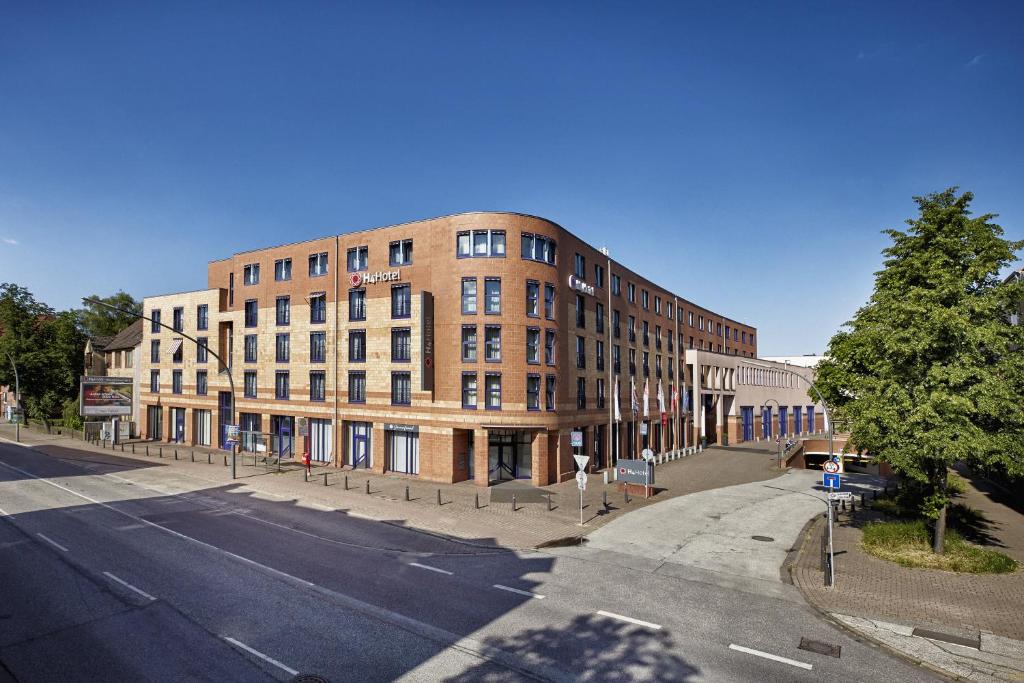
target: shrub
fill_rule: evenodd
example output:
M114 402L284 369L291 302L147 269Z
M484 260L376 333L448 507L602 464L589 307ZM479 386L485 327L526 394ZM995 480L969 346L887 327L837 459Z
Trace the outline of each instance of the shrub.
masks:
M932 553L929 530L924 520L872 522L864 527L861 546L868 554L909 567L916 567L968 573L1009 573L1017 570L1018 562L999 552L969 543L953 529L947 530L943 555Z

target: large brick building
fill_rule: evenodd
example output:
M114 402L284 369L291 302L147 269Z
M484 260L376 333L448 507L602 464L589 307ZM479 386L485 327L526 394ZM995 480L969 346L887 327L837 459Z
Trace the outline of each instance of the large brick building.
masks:
M529 215L484 212L460 214L240 253L208 265L208 289L145 298L145 313L182 332L182 336L147 322L141 350L143 433L154 438L223 446L223 426L232 420L228 375L215 359L183 336L195 337L229 364L236 389L236 410L245 448L266 448L298 456L307 449L315 461L413 474L435 481L473 480L481 485L508 478L525 478L542 485L573 476L571 430L584 432L583 449L600 469L614 456L634 453L638 442L664 451L700 440L740 439L742 430L729 416L741 414L734 402L740 359L756 359L756 329L682 299L619 264L555 223ZM612 393L618 379L622 422L615 421ZM649 418L642 417L644 382L649 386ZM635 383L640 412L632 410L631 377ZM672 412L673 388L680 387L679 412ZM659 420L659 383L667 416Z

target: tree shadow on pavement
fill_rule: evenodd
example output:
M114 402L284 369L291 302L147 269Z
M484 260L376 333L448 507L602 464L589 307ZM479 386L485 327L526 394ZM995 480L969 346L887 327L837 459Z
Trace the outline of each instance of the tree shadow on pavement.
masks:
M701 671L673 652L674 642L667 632L618 622L600 615L578 615L565 627L546 626L524 630L509 636L488 636L481 641L487 646L515 653L534 670L552 670L571 680L607 681L621 683L636 681L684 681L694 679ZM444 681L451 683L474 683L481 680L494 681L514 680L518 676L509 670L496 676L487 663L482 663Z

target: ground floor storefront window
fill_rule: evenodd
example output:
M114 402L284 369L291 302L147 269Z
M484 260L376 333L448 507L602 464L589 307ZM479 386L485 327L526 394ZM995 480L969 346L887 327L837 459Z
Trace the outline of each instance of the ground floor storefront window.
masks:
M489 481L502 481L518 479L530 479L532 475L532 432L525 430L503 430L489 429L488 434L488 457Z
M410 425L385 424L385 454L388 471L409 474L419 474L419 440L418 427Z

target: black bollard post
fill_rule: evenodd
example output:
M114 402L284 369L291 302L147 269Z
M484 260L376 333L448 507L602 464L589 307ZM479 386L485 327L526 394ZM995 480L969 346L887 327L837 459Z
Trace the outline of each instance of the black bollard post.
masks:
M552 497L550 493L548 493L547 498L547 507L549 512L551 512L553 508L552 503Z
M856 512L855 501L852 497L850 500L850 510L851 514Z
M328 486L328 481L327 479L328 475L326 472L323 474L324 480L324 485L325 487Z
M607 491L603 491L602 494L602 504L606 511L608 508Z
M441 490L437 488L437 505L440 506L442 505Z
M161 459L162 457L162 446L158 447L159 454L158 452L158 454Z
M628 490L628 484L625 484L623 489L624 493L624 497L625 503L629 504L630 500Z
M866 495L863 491L860 495L862 509L866 506Z
M131 447L132 449L132 454L135 454L135 444L133 443Z
M195 463L194 450L190 452L191 463Z
M178 453L177 448L175 448L173 449L174 453L174 458L177 462L178 458Z
M368 496L370 493L370 481L368 480L367 479L366 484L365 491Z
M479 494L477 491L475 494L474 505L474 509L479 509Z
M146 445L145 450L145 455L148 457L150 454L148 445Z
M349 481L347 473L344 477L344 489L346 492L349 488Z
M841 510L842 512L846 512L846 503L845 499L841 501Z
M223 457L224 466L227 466L228 464L227 460L227 456L225 453Z
M409 487L407 484L405 487L405 500L407 503L410 499L410 494Z
M512 511L515 512L517 508L516 500L516 496L514 493L512 496Z
M212 453L208 453L208 464L212 464Z
M121 451L123 454L124 450L124 445L122 442L121 447Z

